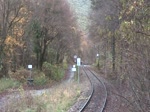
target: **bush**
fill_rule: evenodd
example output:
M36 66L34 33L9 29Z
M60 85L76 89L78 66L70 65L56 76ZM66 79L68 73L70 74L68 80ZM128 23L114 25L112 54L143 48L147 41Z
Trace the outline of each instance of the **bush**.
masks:
M58 81L58 80L62 79L62 78L64 75L64 71L60 66L52 65L49 63L45 62L43 65L43 71L47 77L51 78L50 79Z
M44 73L41 72L39 75L39 76L34 77L34 84L40 86L45 85L48 81L48 80Z
M14 73L9 73L11 78L13 78L22 83L26 82L28 77L29 77L30 73L29 70L23 69L19 69L21 70L18 70Z
M68 66L67 62L64 62L63 64L63 68L66 69L68 68Z

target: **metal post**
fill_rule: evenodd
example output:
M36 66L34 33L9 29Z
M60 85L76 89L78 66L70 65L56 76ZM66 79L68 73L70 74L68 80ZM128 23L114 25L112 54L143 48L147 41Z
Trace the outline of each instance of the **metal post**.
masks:
M32 77L31 72L31 68L30 71L30 80Z
M80 74L79 69L80 67L78 65L78 84L80 81L79 72Z
M32 73L31 75L32 71L32 65L28 65L29 73L30 71L29 76L27 80L29 82L26 82L30 85L33 85Z
M77 58L77 62L78 70L78 84L79 82L79 67L81 64L81 58Z

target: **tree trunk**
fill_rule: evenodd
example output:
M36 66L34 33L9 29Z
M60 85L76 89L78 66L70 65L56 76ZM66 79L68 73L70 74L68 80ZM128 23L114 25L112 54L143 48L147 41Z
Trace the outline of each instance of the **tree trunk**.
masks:
M43 49L40 56L39 65L40 70L42 71L42 67L44 62L46 51L47 47L46 42L45 40L44 43Z
M39 68L39 52L36 52L36 66L38 70Z

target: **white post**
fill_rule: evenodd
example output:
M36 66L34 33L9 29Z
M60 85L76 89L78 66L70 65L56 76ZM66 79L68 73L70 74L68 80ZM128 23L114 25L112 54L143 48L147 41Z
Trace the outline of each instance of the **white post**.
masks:
M33 85L33 81L31 71L32 73L32 65L28 65L28 69L30 70L30 74L28 75L30 75L28 79L26 80L29 82L26 82L30 85Z
M30 70L30 80L32 76L31 75L32 65L28 65L28 67Z
M79 69L80 67L78 65L78 84L80 81L79 73L80 75Z
M80 75L79 68L80 64L81 66L81 58L77 58L77 62L78 70L78 83L80 82L79 73Z

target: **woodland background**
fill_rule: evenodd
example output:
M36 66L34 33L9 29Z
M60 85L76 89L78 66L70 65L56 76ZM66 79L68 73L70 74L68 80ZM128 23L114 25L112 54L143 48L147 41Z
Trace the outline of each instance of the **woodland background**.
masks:
M86 23L91 23L86 26L86 30L81 30L77 23L77 19L69 5L69 3L65 0L0 0L0 71L0 77L12 77L12 73L18 73L13 75L15 77L22 73L16 72L21 69L27 69L27 65L30 64L34 65L34 69L41 71L44 71L47 76L56 79L50 74L55 74L59 67L65 67L64 63L72 63L73 61L72 57L76 54L79 56L83 56L83 60L89 59L87 60L92 63L95 59L94 54L99 53L100 55L96 63L98 69L109 79L115 84L122 99L128 106L130 111L139 112L148 112L150 109L150 4L149 0L90 0L91 6L89 12L90 17L86 19ZM86 39L92 41L94 47L90 47L89 44L82 46L82 37L86 37Z
M116 0L110 1L112 0L91 0L92 4L91 17L91 23L89 31L90 32L89 36L93 42L96 46L97 51L96 52L100 54L99 62L97 64L98 68L101 68L102 72L110 79L115 82L116 86L120 92L119 93L122 98L127 104L129 108L129 111L140 112L145 112L150 110L150 0L119 0L121 1Z
M70 56L71 52L75 52L75 50L79 47L78 43L80 43L78 38L80 34L78 30L76 30L77 26L75 21L75 17L74 17L68 4L65 0L35 0L37 1L31 0L0 0L0 15L2 15L0 18L0 52L1 50L0 57L0 77L7 77L10 70L14 72L21 67L26 68L29 63L35 66L33 67L42 70L43 62L47 62L51 64L58 64L62 63L65 56Z

